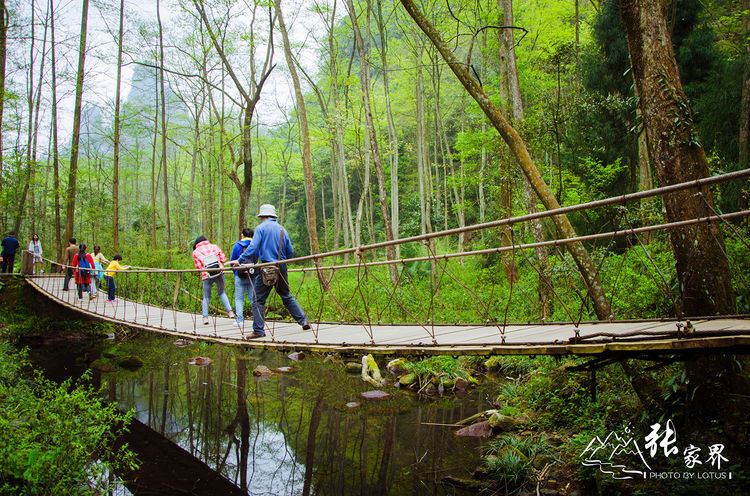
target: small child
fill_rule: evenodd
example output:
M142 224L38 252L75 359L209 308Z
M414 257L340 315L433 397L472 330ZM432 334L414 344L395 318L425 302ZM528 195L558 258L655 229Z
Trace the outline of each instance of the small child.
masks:
M108 289L108 297L107 301L113 303L117 302L115 295L116 287L114 278L115 272L128 269L129 267L121 265L122 257L120 254L116 254L107 267L104 276Z

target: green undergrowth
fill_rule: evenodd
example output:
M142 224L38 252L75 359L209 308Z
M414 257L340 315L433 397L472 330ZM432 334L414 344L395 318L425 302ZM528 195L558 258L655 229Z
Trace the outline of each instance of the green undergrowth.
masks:
M547 463L551 468L547 478L580 480L582 493L609 494L699 494L719 485L729 494L746 494L748 483L742 464L742 441L729 435L729 426L697 421L688 410L686 394L687 377L684 363L675 363L650 371L640 362L631 361L631 365L657 384L661 403L659 412L646 412L623 368L617 363L601 368L596 375L596 401L591 396L591 377L590 373L571 371L571 367L583 363L585 359L567 358L490 357L485 363L489 371L495 371L516 378L497 385L495 405L499 413L523 420L523 426L515 433L505 433L487 443L483 467L503 494L512 494L528 489L530 482L541 477ZM581 454L596 435L603 439L612 431L622 433L628 428L639 434L642 448L650 425L656 422L664 423L668 418L677 425L679 443L712 444L718 439L727 444L727 456L734 464L734 479L730 481L694 481L688 484L683 481L627 481L617 480L593 467L583 467ZM736 359L726 356L720 359L737 362L740 369L746 371ZM654 470L670 470L670 464L666 464ZM682 463L672 469L684 471L686 466ZM680 464L683 458L679 457L671 465ZM717 400L727 400L717 392Z
M115 405L106 405L89 384L90 374L84 375L75 385L69 380L58 384L44 378L40 372L31 370L25 354L17 352L7 343L0 343L0 426L0 490L1 495L65 494L102 494L111 483L111 475L119 468L136 468L135 456L126 448L112 449L111 444L132 417L132 413L121 413Z

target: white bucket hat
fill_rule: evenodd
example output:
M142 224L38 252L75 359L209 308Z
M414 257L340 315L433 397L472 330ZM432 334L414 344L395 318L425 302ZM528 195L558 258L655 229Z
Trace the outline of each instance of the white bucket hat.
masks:
M259 207L259 212L257 217L272 217L277 218L276 208L270 204L264 204Z

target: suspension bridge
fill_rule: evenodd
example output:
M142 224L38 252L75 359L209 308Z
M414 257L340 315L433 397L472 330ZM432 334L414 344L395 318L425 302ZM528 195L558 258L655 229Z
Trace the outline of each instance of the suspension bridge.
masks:
M733 222L750 216L750 209L721 214L705 200L705 215L684 220L579 236L516 244L512 236L510 245L451 253L437 253L433 240L496 228L510 229L531 221L598 208L619 207L625 216L627 204L686 190L700 190L725 181L749 178L748 169L610 198L463 227L284 260L299 282L292 290L293 295L305 290L306 275L312 274L309 285L317 285L319 296L316 308L306 308L312 329L304 330L295 323L273 318L266 320L266 338L245 340L252 331L250 320L240 325L215 310L206 326L200 314L200 300L190 289L198 287L200 270L136 267L117 273L118 300L113 304L102 297L78 299L72 283L70 291L64 291L61 273L67 266L45 258L43 273L32 274L30 254L25 253L22 272L30 285L48 299L89 317L186 339L196 339L243 346L286 350L403 355L461 354L586 355L640 355L725 349L736 350L750 346L750 315L718 315L684 318L679 294L675 295L641 240L644 235L712 222L741 239L748 250L747 232ZM588 289L576 302L567 301L548 283L557 305L564 309L567 322L510 322L507 315L514 289L511 282L506 302L488 301L457 275L449 260L496 254L519 258L538 270L525 252L542 247L560 248L570 243L611 241L621 237L639 243L646 255L643 270L650 269L674 311L673 317L659 319L584 321L584 309L591 303ZM445 323L436 315L435 300L442 284L454 284L465 305L473 307L483 320L478 323ZM376 259L386 246L417 242L427 247L428 255L397 259ZM419 262L430 264L429 290L420 296L411 292L407 266ZM375 308L372 292L378 293L382 302L400 315L399 322L383 322L384 308ZM332 309L340 321L323 320L323 308ZM338 284L338 273L355 272L347 278L352 284ZM383 272L385 267L395 267L397 271ZM228 266L217 271L232 271Z

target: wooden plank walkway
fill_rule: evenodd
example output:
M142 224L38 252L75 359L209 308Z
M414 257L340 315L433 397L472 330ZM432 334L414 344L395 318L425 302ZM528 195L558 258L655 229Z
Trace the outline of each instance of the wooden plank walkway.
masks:
M491 354L554 355L568 354L589 355L609 353L670 352L702 349L737 349L750 346L750 318L740 317L696 320L691 322L694 329L689 337L677 338L678 323L672 320L652 321L623 321L607 323L581 323L578 328L579 340L575 340L576 329L574 324L541 324L487 325L379 325L328 323L312 324L317 332L304 331L295 323L272 321L266 323L266 338L244 341L243 336L252 333L251 321L246 320L244 328L237 328L231 318L211 316L209 325L203 325L201 316L121 299L115 305L106 301L106 295L100 292L99 299L89 300L87 294L79 301L72 281L70 291L62 291L63 278L58 276L26 277L30 285L55 302L91 317L146 330L182 337L251 347L304 350L327 352L373 353L399 355L418 354L468 354L487 355Z

